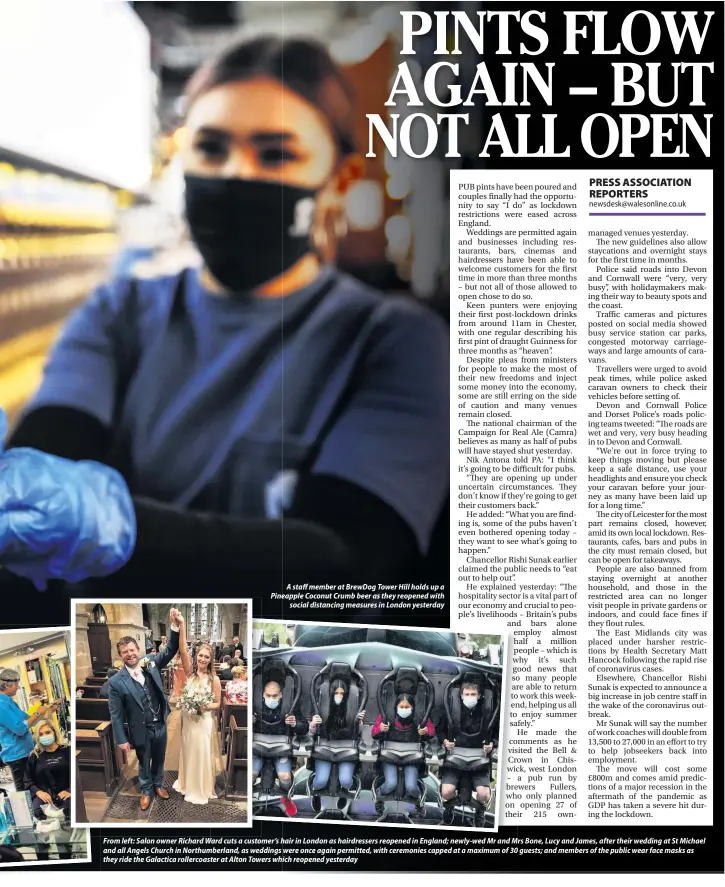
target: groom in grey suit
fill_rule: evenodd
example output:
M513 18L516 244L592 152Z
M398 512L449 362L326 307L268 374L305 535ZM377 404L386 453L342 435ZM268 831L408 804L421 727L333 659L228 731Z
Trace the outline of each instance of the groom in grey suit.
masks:
M119 639L117 649L124 666L109 681L109 708L115 743L123 750L135 749L138 762L138 771L141 793L140 806L143 811L149 809L154 793L163 800L168 799L168 792L163 788L164 766L167 738L166 721L169 708L160 672L178 652L180 627L184 619L176 608L170 610L171 631L167 645L157 656L143 657L135 639L129 636Z

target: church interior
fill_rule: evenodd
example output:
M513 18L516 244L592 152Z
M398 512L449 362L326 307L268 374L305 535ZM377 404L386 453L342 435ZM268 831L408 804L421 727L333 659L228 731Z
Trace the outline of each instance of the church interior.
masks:
M230 666L238 665L243 673L234 677L246 683L247 655L251 655L249 611L247 603L102 602L77 602L75 613L75 727L78 756L78 778L82 782L83 822L95 823L148 822L152 824L169 824L178 822L248 824L248 750L246 694L227 694ZM185 678L178 653L159 673L169 705L164 780L168 801L155 796L147 810L141 810L137 760L135 750L123 751L114 738L108 699L108 680L124 667L116 645L123 638L134 638L142 657L153 659L162 653L171 633L170 608L177 608L184 618L188 649L193 657L200 642L210 644L214 654L213 668L221 683L221 707L214 714L214 740L221 754L213 795L205 805L186 803L182 795L171 789L178 777L182 721L179 699Z

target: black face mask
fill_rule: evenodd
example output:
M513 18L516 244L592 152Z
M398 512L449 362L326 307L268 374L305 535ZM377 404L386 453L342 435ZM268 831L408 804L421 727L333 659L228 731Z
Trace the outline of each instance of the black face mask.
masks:
M298 187L286 184L237 178L221 178L187 175L185 198L187 220L192 237L211 274L224 286L233 291L248 291L284 273L310 250L310 236L317 190Z

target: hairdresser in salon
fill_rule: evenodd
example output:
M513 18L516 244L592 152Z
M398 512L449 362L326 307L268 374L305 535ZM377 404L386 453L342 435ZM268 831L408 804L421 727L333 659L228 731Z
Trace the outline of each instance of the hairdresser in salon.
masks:
M149 280L114 279L97 289L70 318L47 363L42 384L0 456L0 566L43 587L53 578L77 581L97 576L132 590L137 576L188 587L201 581L274 577L395 579L406 576L425 553L448 487L448 346L445 326L430 311L408 299L386 296L337 271L330 262L345 225L343 206L347 189L363 172L354 142L352 94L344 78L321 45L301 39L258 38L232 48L196 74L188 87L184 159L188 229L204 262L201 269Z

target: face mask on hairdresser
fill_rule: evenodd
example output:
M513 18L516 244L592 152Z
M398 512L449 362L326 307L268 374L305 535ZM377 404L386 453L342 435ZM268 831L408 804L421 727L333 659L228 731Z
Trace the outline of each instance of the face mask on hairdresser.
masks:
M235 292L249 291L285 272L311 250L310 239L317 189L309 189L281 183L237 178L222 178L185 175L185 196L186 216L191 235L209 271L224 287Z

